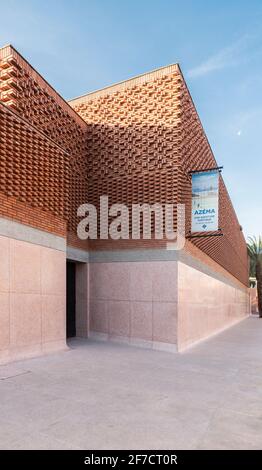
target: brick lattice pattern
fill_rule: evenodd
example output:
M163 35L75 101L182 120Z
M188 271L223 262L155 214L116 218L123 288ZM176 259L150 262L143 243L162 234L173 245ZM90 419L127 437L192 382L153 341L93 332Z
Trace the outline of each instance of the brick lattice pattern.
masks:
M33 217L38 207L44 213L49 215L45 229L60 234L67 224L68 244L83 248L111 248L116 246L109 242L85 243L77 239L76 228L78 221L76 210L79 205L85 202L91 202L97 206L100 195L109 195L109 203L124 203L130 207L132 203L186 203L187 233L190 228L191 196L191 185L188 170L203 169L217 165L178 65L169 66L71 101L69 105L30 65L11 45L0 50L0 166L2 215L43 228L43 217ZM211 260L243 283L247 284L247 257L245 241L222 178L220 182L220 227L224 233L223 237L196 240L187 243L186 249ZM145 246L158 247L165 245L163 241L130 241L117 242L117 248L129 248Z
M90 176L89 189L89 200L96 204L99 194L110 194L110 203L121 202L129 205L134 202L186 203L186 228L189 235L191 214L191 182L187 172L191 170L211 168L217 165L181 72L178 66L174 65L84 96L69 102L87 123L89 128L89 152L93 157L88 164L88 172ZM187 249L194 254L193 244L243 283L247 285L247 253L245 240L224 183L221 176L220 181L220 227L225 236L219 237L193 239L187 245Z
M61 165L56 158L49 154L49 150L43 148L39 155L44 155L46 165L44 174L47 179L50 174L50 180L48 186L44 182L41 171L34 171L35 184L34 189L30 187L31 168L29 163L26 181L27 192L32 194L32 200L26 199L33 206L41 201L40 188L44 185L49 197L48 205L45 200L45 209L50 211L56 215L62 215L68 222L68 231L75 231L77 223L76 211L80 201L86 202L87 198L86 143L87 126L83 121L73 110L57 93L21 56L13 47L8 46L0 50L0 101L22 118L55 143L65 152L70 155L68 169L66 163L62 172ZM4 129L1 124L1 133L6 141L6 145L10 144L10 152L16 152L16 146L21 146L21 159L27 161L30 157L27 150L22 150L23 136L17 132L16 136L10 136L8 141L8 134L4 134ZM10 179L8 185L16 185L16 197L20 200L24 201L23 168L21 168L21 181ZM31 134L28 138L28 147L32 146L37 153L38 138L30 142ZM58 207L61 197L65 200L64 208ZM16 165L19 173L20 168L18 161ZM52 180L53 171L57 173ZM71 184L66 183L68 178ZM2 152L6 152L5 146Z

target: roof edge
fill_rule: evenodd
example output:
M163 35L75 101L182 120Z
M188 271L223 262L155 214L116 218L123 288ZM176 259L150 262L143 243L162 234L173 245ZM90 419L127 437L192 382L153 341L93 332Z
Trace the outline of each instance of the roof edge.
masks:
M68 103L76 104L76 102L80 101L82 102L91 98L92 95L95 95L96 97L101 96L106 94L124 90L128 88L137 84L141 84L163 76L163 75L167 75L179 71L181 71L180 67L178 63L174 63L169 65L160 67L151 71L140 74L113 84L112 85L108 85L100 89L86 93L68 101Z
M4 49L10 49L10 52L12 52L20 58L26 65L26 66L31 68L40 80L41 83L49 89L50 93L56 98L58 98L60 102L60 106L65 110L65 108L67 108L67 112L74 116L76 120L78 120L79 124L81 123L82 127L86 127L86 123L82 118L74 109L69 103L68 101L64 99L46 79L31 65L28 60L24 58L20 52L11 44L7 44L1 47L0 48L0 58L4 59L6 57L1 57L1 51L4 51ZM9 55L5 56L9 58Z

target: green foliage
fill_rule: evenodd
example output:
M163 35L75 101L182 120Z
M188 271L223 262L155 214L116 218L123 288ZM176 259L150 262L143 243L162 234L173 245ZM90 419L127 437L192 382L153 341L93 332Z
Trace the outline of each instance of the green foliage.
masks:
M256 277L257 281L258 303L259 316L262 317L262 237L261 235L257 238L254 236L248 238L247 249L248 249L248 253L250 257L250 275Z
M249 256L250 258L250 276L252 277L256 277L256 268L258 263L262 263L262 237L261 235L257 238L256 236L250 237L248 239L247 247Z
M260 259L262 258L262 238L261 234L258 238L254 236L253 237L249 237L248 240L247 247L250 258L250 259L255 261L256 262Z

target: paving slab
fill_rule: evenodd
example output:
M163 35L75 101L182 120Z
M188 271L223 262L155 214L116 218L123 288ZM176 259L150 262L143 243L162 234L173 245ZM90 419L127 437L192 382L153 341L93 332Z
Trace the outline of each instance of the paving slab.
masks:
M256 317L250 317L237 325L181 354L147 350L120 344L73 338L69 343L70 350L51 355L17 362L0 368L0 449L189 449L262 449L262 321Z

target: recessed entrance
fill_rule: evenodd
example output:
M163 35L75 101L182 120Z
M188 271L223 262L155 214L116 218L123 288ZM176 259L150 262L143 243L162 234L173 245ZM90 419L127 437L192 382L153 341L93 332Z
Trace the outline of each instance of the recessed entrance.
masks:
M73 262L67 262L66 281L66 332L67 338L74 337L76 336L76 264Z

